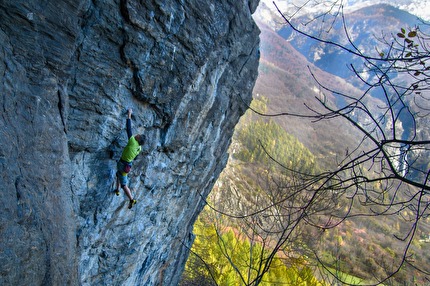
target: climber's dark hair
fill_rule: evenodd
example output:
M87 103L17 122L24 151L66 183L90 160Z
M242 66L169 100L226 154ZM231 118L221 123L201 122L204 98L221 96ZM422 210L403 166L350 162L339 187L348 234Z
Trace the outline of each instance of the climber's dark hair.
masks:
M135 136L135 138L139 144L139 145L143 145L144 144L146 140L145 135L141 134L139 134Z

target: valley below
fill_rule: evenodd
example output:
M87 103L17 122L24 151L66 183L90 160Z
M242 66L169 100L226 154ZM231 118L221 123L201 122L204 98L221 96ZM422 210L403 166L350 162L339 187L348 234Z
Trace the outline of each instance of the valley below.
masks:
M292 41L280 23L281 19L275 15L268 20L268 10L257 10L255 17L261 31L261 40L259 73L253 92L254 99L250 109L236 127L230 150L229 161L209 196L208 203L195 227L197 238L193 250L207 262L206 268L200 265L201 275L188 272L197 264L192 252L183 277L184 286L196 277L211 280L209 273L218 281L248 285L258 282L262 285L274 285L279 282L296 285L370 285L423 285L428 283L430 226L428 194L413 187L394 182L395 188L389 188L382 182L344 189L343 193L321 188L318 180L305 174L320 174L340 167L351 152L365 153L373 144L350 122L340 117L321 119L314 115L326 112L321 102L338 107L345 103L339 98L338 93L360 98L366 89L351 78L347 68L341 73L333 74L331 70L339 70L334 62L328 67L312 61L297 45L306 41L296 35ZM392 23L384 16L396 18L397 13L404 15L408 13L386 6L366 7L367 11L379 11L371 16L381 23ZM406 22L396 21L389 27L375 26L362 37L371 37L376 30L395 29L408 25L415 17L409 14ZM376 115L384 100L376 96L368 96L365 104ZM338 65L348 66L348 55L333 55L325 61L339 60ZM428 138L428 125L421 122L419 133ZM409 201L412 193L422 194L422 199ZM269 259L275 266L267 270L263 267ZM423 207L418 221L415 207ZM376 176L370 166L365 176ZM373 200L370 192L378 193L378 199ZM227 251L228 247L237 250L236 255ZM367 21L358 17L355 22ZM333 89L328 91L320 83ZM309 207L310 200L316 203ZM361 11L355 13L364 17ZM312 43L309 39L308 50Z

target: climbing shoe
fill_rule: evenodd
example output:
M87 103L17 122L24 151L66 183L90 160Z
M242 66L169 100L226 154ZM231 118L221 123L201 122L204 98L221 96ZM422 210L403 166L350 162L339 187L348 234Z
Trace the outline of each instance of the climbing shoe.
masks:
M115 191L114 191L117 196L121 195L120 194L119 189L115 189Z
M128 207L130 210L132 208L134 204L136 204L137 201L134 199L132 200L130 200Z

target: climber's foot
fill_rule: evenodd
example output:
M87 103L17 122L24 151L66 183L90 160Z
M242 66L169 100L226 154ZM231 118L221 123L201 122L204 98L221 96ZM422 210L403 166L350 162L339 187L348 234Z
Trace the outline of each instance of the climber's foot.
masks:
M130 210L132 208L134 204L136 204L137 201L134 199L132 200L130 200L128 207Z
M114 191L117 196L121 195L120 194L120 193L119 189L115 189L115 191Z

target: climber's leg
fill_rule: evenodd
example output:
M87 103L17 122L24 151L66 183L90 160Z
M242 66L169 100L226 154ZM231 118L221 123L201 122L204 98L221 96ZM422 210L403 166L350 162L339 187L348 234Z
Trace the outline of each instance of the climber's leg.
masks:
M125 193L130 200L133 200L133 198L131 194L131 192L127 185L122 185L122 187Z
M120 183L119 178L117 173L116 178L116 183L115 185L116 187L114 191L117 196L119 196L120 192L119 193Z

